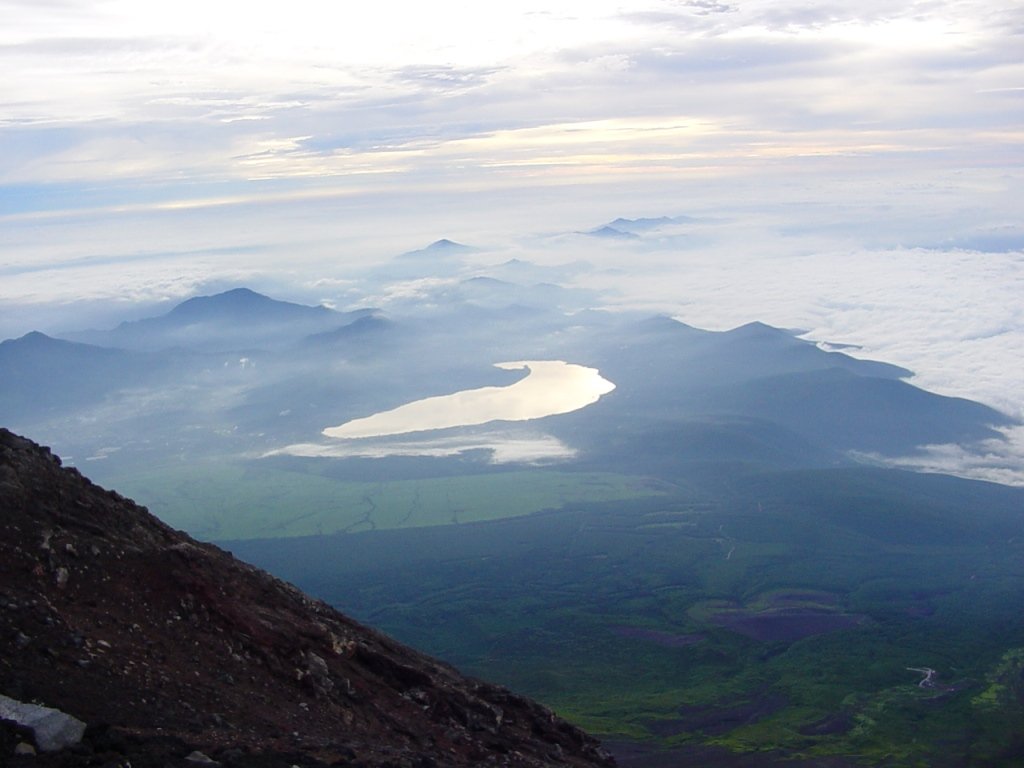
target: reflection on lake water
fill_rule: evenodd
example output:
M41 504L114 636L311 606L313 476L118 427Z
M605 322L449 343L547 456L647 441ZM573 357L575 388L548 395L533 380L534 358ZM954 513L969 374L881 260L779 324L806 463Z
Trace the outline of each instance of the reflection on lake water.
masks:
M488 453L487 464L544 464L572 459L576 456L576 451L553 436L540 434L520 434L503 430L472 434L461 434L421 439L399 438L335 441L326 444L306 443L294 444L265 453L264 457L287 455L308 458L369 458L378 459L397 456L442 458L460 456L476 451Z
M596 369L559 361L521 361L495 364L500 368L508 370L528 369L529 374L520 381L505 387L490 386L415 401L393 409L322 430L325 436L348 439L386 436L419 431L478 425L493 421L522 421L571 412L592 404L616 387L613 383L603 378Z

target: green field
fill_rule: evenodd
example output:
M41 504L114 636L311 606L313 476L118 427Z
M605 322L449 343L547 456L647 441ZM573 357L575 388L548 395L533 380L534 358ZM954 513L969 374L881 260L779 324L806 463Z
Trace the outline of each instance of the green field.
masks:
M505 470L455 463L236 462L183 465L103 479L146 504L165 521L223 545L400 640L537 699L599 736L673 749L842 761L842 765L939 766L1024 764L1024 529L1024 491L944 477L860 468L762 472L727 466L653 478L604 471L568 472L545 468ZM934 670L934 686L920 687L925 668Z
M659 495L663 485L644 478L597 472L560 472L541 469L400 480L358 481L309 472L284 470L260 464L210 461L199 465L179 465L113 477L108 482L170 524L202 539L241 539L290 537L459 524L519 516L572 503L620 500Z
M408 643L538 699L598 735L659 745L822 759L840 755L847 764L902 766L1019 765L1024 758L1024 524L1024 494L1017 490L932 476L868 470L842 470L751 476L709 501L705 494L682 490L655 497L570 504L559 510L469 525L228 544L238 555L262 565ZM920 688L922 674L911 668L935 669L935 686Z

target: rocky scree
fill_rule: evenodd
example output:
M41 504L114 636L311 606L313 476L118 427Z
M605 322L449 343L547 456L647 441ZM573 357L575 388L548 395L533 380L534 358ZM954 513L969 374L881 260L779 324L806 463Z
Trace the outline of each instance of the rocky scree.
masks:
M596 741L541 706L499 687L462 676L451 667L404 647L223 551L168 527L133 502L95 485L40 446L0 428L0 695L59 709L88 724L81 744L55 752L27 755L31 734L9 722L0 723L0 765L176 767L218 764L256 768L276 766L613 766L613 761Z

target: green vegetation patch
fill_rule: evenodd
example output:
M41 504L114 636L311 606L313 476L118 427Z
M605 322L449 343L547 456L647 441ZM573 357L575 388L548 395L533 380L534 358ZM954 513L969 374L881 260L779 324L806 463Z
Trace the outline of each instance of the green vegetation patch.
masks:
M539 469L448 477L362 482L250 464L211 462L174 467L116 478L115 486L171 525L207 540L277 538L449 525L510 518L571 504L621 500L658 495L662 492L645 478L595 472L563 472Z
M769 754L834 764L903 766L1024 765L1024 543L1021 493L978 483L864 470L763 476L749 492L741 478L715 496L695 483L676 482L676 490L643 498L563 504L560 509L472 525L369 531L354 534L228 543L235 552L308 589L355 617L474 674L532 696L599 736L667 750L712 750L725 764ZM508 474L520 502L538 492L540 475L555 483L560 474L539 470ZM878 527L861 513L884 505L892 517ZM917 525L940 518L949 526ZM486 488L490 475L475 475Z

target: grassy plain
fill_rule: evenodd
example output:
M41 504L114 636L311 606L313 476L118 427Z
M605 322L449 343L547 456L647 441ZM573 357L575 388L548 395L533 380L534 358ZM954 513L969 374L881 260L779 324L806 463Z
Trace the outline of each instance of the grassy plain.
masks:
M1013 765L1024 759L1024 685L1020 684L1024 643L1024 494L1009 488L872 469L751 475L711 494L689 490L654 497L569 504L559 510L466 525L239 543L231 548L408 643L537 698L596 734L673 747L701 745L741 753L774 752L817 760L839 756L849 764L905 766ZM936 670L935 685L920 688L924 667Z
M627 499L662 494L661 485L644 478L601 472L574 473L537 469L409 479L362 481L315 472L316 464L307 465L314 471L298 471L270 466L265 462L244 463L212 460L199 464L174 465L112 478L110 484L146 506L162 520L204 539L277 538L457 524L519 516L571 503Z

